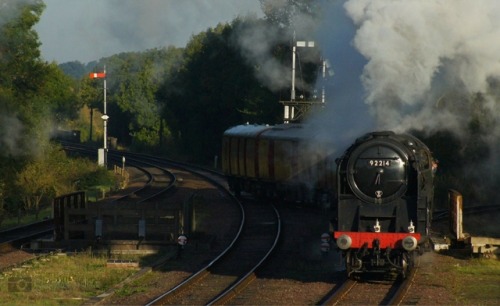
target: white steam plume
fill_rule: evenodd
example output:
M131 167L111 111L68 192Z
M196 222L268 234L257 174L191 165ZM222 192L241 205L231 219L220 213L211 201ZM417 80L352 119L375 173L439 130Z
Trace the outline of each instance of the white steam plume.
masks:
M399 132L418 130L431 134L437 131L450 131L461 137L461 149L456 154L468 163L460 170L468 174L465 183L471 195L476 188L476 195L487 194L496 187L498 178L496 171L500 165L500 125L498 120L500 95L500 11L500 1L494 0L317 0L321 7L322 18L314 20L317 24L316 33L306 31L302 32L304 39L316 40L324 58L329 60L335 73L326 88L326 105L322 110L307 117L307 124L312 140L331 140L336 146L334 154L339 154L358 137L366 132L376 130L392 130ZM266 66L266 58L271 58L270 47L279 38L263 28L256 31L244 33L238 38L251 62ZM289 84L290 68L278 67L267 72L269 84L280 86ZM484 130L477 134L471 133L471 125L476 119ZM479 158L467 155L467 148ZM261 39L258 45L255 38Z
M465 0L350 0L340 2L324 0L325 16L319 38L324 37L321 45L325 55L331 60L336 73L333 80L333 85L327 99L329 106L328 111L321 114L315 124L326 127L324 134L335 132L335 137L361 133L363 124L371 120L363 111L369 110L374 126L365 125L370 130L391 130L402 132L414 129L430 133L447 130L461 137L462 147L456 154L468 160L462 171L467 174L466 185L469 194L481 201L494 199L492 193L498 182L496 171L500 165L500 126L499 122L500 76L500 2L493 0L470 1ZM477 122L483 130L475 135L472 128ZM345 21L346 16L350 18L351 24ZM472 149L472 155L468 155L468 148ZM488 149L481 146L487 143ZM356 49L349 49L349 44Z
M359 51L368 61L361 77L367 93L366 101L375 115L380 128L402 130L413 128L430 130L448 128L456 131L467 122L470 105L456 104L463 110L457 111L450 107L443 109L438 104L439 98L450 93L461 93L465 96L480 92L484 94L488 102L484 105L493 113L498 114L497 97L492 93L491 82L500 78L500 2L493 0L470 1L466 0L419 0L391 1L348 0L345 4L345 9L358 28L353 43Z
M413 129L431 131L447 129L454 131L460 136L470 120L475 107L472 95L481 92L485 100L483 106L495 117L498 112L498 91L494 87L500 77L500 11L500 2L495 0L470 1L466 0L376 0L356 0L340 1L320 0L322 17L315 20L304 18L305 22L296 22L297 28L307 39L316 40L322 51L323 56L330 61L335 72L331 85L327 90L327 108L309 120L316 132L330 138L332 131L349 142L354 136L373 129L388 129L401 132ZM262 68L260 77L272 89L290 85L290 70L271 61L270 46L284 37L276 37L271 31L262 29L242 33L238 38L247 58ZM493 126L492 131L493 138L500 134L500 128Z
M272 56L272 47L279 42L286 42L286 37L282 37L277 29L269 29L264 22L251 27L243 27L237 30L237 35L234 36L241 49L242 54L244 58L255 66L256 77L271 90L278 90L290 85L291 78L289 68L284 66Z
M0 114L0 145L2 148L4 155L12 155L17 156L23 154L23 132L25 131L24 126L20 120L15 117L11 116L7 116L3 114Z
M241 49L242 54L247 61L256 67L256 77L270 89L274 91L289 87L291 84L291 71L289 66L283 64L272 55L274 47L279 44L289 45L291 49L294 37L298 40L313 40L313 33L317 30L318 22L310 15L297 10L293 10L288 13L286 22L290 22L290 26L277 28L269 26L266 22L254 20L253 23L244 24L235 30L234 38ZM270 10L282 8L290 4L285 1L266 1L265 7ZM307 52L304 52L303 62L318 61L312 56L306 57ZM305 84L301 83L301 80L297 79L296 87L304 89Z

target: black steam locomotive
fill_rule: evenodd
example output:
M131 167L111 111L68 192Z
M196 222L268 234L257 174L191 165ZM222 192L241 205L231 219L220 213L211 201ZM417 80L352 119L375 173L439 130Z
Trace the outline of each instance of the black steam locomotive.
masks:
M397 134L388 131L369 133L356 140L337 161L337 201L334 206L334 216L331 222L331 229L334 240L339 248L343 251L347 273L351 278L363 272L388 272L395 271L405 277L414 264L416 252L422 250L427 241L431 223L434 192L433 179L436 165L427 146L418 139L408 134Z

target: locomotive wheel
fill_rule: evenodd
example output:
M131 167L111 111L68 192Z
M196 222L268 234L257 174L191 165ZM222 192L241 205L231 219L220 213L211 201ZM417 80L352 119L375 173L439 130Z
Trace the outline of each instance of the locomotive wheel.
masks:
M347 277L351 279L355 279L356 277L355 272L357 272L361 269L362 265L362 263L358 258L357 260L355 255L354 255L352 250L348 250L350 251L347 251L345 257L345 261Z
M406 252L402 254L401 259L401 265L402 269L400 274L403 279L404 279L408 276L415 265L414 258L414 252L406 253Z
M352 272L353 272L351 264L351 251L347 251L345 255L345 262L347 277L350 278L352 277Z

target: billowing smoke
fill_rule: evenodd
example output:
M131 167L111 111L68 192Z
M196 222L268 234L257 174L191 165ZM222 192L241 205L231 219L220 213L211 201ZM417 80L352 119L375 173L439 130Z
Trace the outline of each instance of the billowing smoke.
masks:
M331 81L327 97L328 110L312 120L316 125L325 127L327 135L332 129L343 135L358 135L367 130L376 129L388 129L402 132L412 129L429 131L450 130L455 132L462 137L472 116L482 112L498 114L498 79L500 75L500 20L496 17L500 12L500 2L492 0L481 1L480 5L467 0L457 1L428 0L424 1L372 1L366 0L328 1L321 1L324 13L317 35L323 54L332 64L335 74ZM493 125L491 129L491 140L499 139L500 129ZM478 105L477 96L479 92L482 100Z
M497 113L496 95L491 92L493 82L500 77L500 18L500 2L492 0L474 2L466 0L450 1L430 0L388 1L349 0L345 4L345 9L356 25L357 29L354 39L354 45L368 61L361 77L367 93L366 102L371 108L381 128L406 130L412 128L433 130L446 128L459 131L470 116L471 105L460 104L444 106L439 104L441 98L445 100L449 94L467 96L479 92L484 94L487 101L485 105L491 112Z
M500 126L498 122L500 87L500 1L490 0L477 2L466 0L377 0L353 0L341 1L319 0L321 16L311 22L295 23L308 25L299 29L305 38L316 41L324 58L330 62L335 75L326 81L326 107L309 117L307 121L311 131L311 139L334 139L338 146L335 154L339 154L357 137L368 131L377 130L393 130L397 132L405 132L413 130L423 131L431 135L438 131L450 131L463 143L456 154L464 158L469 156L467 168L461 170L469 176L469 185L476 179L482 181L475 194L482 194L493 185L487 185L488 177L494 185L496 176L492 171L500 165L496 157L500 151ZM260 32L261 43L257 49L250 43L244 45L251 56L255 59L269 49L260 47L266 39L271 45L272 33ZM270 79L278 76L277 86L290 85L287 68L271 69ZM489 146L484 153L477 150L483 143ZM471 147L475 150L471 156L466 153ZM474 134L474 125L482 130Z
M25 144L26 142L23 136L25 132L25 128L22 122L13 114L6 114L4 109L0 113L0 145L3 155L11 155L18 156L26 153L25 149L30 146ZM37 3L37 0L0 0L0 28L19 17L25 6ZM4 60L0 50L0 61ZM2 105L4 101L0 101L0 105Z
M304 13L294 9L287 11L288 19L284 20L289 25L279 29L270 27L265 23L254 23L250 26L239 28L234 36L241 49L244 56L256 69L256 76L272 91L291 87L291 78L292 72L288 62L284 63L279 62L272 54L274 46L280 44L292 48L293 39L304 41L314 41L319 48L324 59L330 62L335 74L333 79L329 78L326 99L326 108L309 118L307 126L312 142L318 142L331 141L334 134L338 152L344 149L350 141L372 127L372 120L363 101L362 85L359 79L365 60L351 45L355 29L351 20L347 17L340 1L317 1L320 5L314 14ZM300 65L309 62L318 62L318 54L301 48L297 48L297 72L301 69ZM279 9L289 5L288 1L265 1L265 9ZM303 89L312 90L303 85L298 73L296 73L296 89ZM316 89L321 92L323 85L319 84ZM320 77L319 83L324 80ZM277 103L276 100L268 103Z
M12 155L16 156L24 153L21 145L19 145L23 143L23 137L24 127L21 121L14 117L10 116L0 115L0 144L3 149L3 154L8 155Z
M250 63L256 67L256 77L271 90L278 90L286 87L290 85L291 79L290 69L279 62L276 58L272 56L273 46L277 43L286 43L289 39L281 35L277 29L269 29L264 22L251 27L243 27L239 29L234 36L242 51L243 55Z
M273 56L274 49L277 45L281 45L291 47L293 39L304 40L312 40L312 33L316 31L317 27L317 20L313 18L310 14L301 12L297 10L290 10L281 15L282 21L274 21L282 26L270 27L268 23L261 21L253 20L253 23L244 24L237 28L233 37L239 45L244 57L255 67L256 77L270 89L274 91L289 87L291 83L291 71L289 66L282 63ZM286 1L265 1L264 10L284 10L290 4ZM301 59L304 62L317 61L312 52L303 52ZM305 88L305 84L303 84L299 78L296 84L298 88Z
M374 119L365 102L365 91L361 82L360 77L367 62L365 58L356 50L352 43L357 30L352 21L347 15L343 5L343 1L335 1L323 0L320 7L321 14L317 20L317 27L315 32L311 34L312 39L316 41L324 59L329 62L332 76L327 73L325 80L320 75L317 87L319 91L325 85L326 95L326 106L310 116L307 120L308 125L311 129L312 138L322 141L329 139L336 143L335 154L339 155L358 137L367 132L375 129Z
M374 117L378 128L405 131L412 129L425 131L429 133L445 130L453 132L463 142L463 147L455 154L465 161L462 171L467 174L462 185L478 201L491 201L495 195L490 194L499 178L494 172L500 164L498 157L500 150L500 125L498 121L500 94L500 2L493 0L474 2L466 0L447 1L439 0L374 1L362 0L349 0L343 6L357 29L352 43L367 60L361 78L366 94L365 101Z
M6 23L16 18L21 14L22 10L26 5L34 4L42 0L0 0L0 28Z

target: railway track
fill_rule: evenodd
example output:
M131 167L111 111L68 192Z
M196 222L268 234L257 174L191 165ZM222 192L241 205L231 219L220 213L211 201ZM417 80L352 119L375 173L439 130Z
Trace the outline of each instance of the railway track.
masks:
M150 301L147 305L158 305L169 304L173 305L184 304L198 305L203 304L222 304L227 303L239 293L250 282L255 278L255 271L264 263L275 247L280 235L280 218L276 209L270 206L257 203L245 203L244 208L244 218L241 230L227 249L215 259L187 279L170 290Z
M132 188L128 188L126 192L106 199L111 203L121 201L132 201L136 203L144 202L153 199L170 190L175 186L175 176L166 169L160 167L156 167L152 164L146 163L141 163L141 161L132 159L128 163L141 172L140 178ZM2 269L6 269L17 264L16 257L17 252L21 249L30 251L29 245L25 246L29 242L38 238L52 238L54 231L54 226L53 219L48 219L42 221L6 230L0 232L0 254L1 258L0 262L6 262L0 266ZM65 150L88 156L96 155L94 150L84 146L78 146L68 145ZM117 161L121 161L121 156L110 156ZM19 258L20 263L25 259Z
M241 223L238 239L227 242L227 252L220 245L211 251L212 255L218 252L209 263L204 265L198 270L191 272L191 277L168 287L169 289L152 299L140 303L143 304L211 304L252 303L256 296L264 294L258 288L262 286L261 280L268 275L272 278L280 278L280 272L276 274L265 272L270 267L261 268L274 254L271 250L278 248L277 244L278 238L281 233L281 218L275 209L267 204L260 204L254 201L244 202L244 217ZM109 158L117 163L121 162L122 155L126 157L128 166L133 166L142 172L141 183L142 187L134 189L126 198L114 199L116 201L144 201L168 195L170 199L180 196L183 187L189 186L198 178L208 179L219 188L217 192L222 197L231 197L224 191L226 181L219 173L193 166L153 157L144 157L126 153L109 151ZM290 223L288 229L297 228L291 237L306 230L303 217ZM309 301L318 301L312 293ZM157 192L164 189L171 190L171 193ZM106 303L109 299L95 301L99 303ZM278 292L287 289L277 287ZM280 300L270 300L275 304ZM222 216L221 220L227 220Z
M45 237L49 237L53 234L54 226L51 220L45 220L33 223L25 226L21 226L0 232L0 271L3 270L8 269L34 256L27 253L19 255L19 250L23 248L23 244L27 243L34 239Z
M191 270L179 267L165 273L169 286L162 285L166 290L152 298L144 299L149 294L133 297L134 303L145 304L177 304L181 303L196 304L235 304L246 303L255 304L264 299L272 304L287 302L287 300L276 296L275 292L285 292L290 289L288 283L292 283L296 287L298 283L293 281L294 276L288 276L293 280L284 282L280 281L284 275L296 273L293 268L287 272L282 269L292 264L290 259L309 255L309 251L305 254L303 235L309 236L312 234L316 240L321 232L316 232L306 225L313 220L317 224L328 223L319 221L308 209L303 210L299 207L285 209L287 217L287 234L289 238L281 239L279 245L274 246L274 253L270 253L266 259L260 260L256 257L251 260L260 263L259 266L247 267L248 273L239 272L240 277L237 272L232 272L238 264L244 261L246 255L231 255L236 258L228 263L225 258L229 259L230 255L221 255L222 265L227 268L218 268L220 264L204 264L201 269L192 271L190 275L173 284L172 279L178 277L179 271ZM227 190L226 180L219 173L208 169L154 157L148 157L149 162L158 163L164 166L172 167L172 172L180 179L178 184L181 188L187 179L185 171L197 173L195 175L210 179L216 185ZM310 272L319 270L320 276L314 272L300 273L306 279L304 289L309 286L307 279L320 280L326 281L328 274L323 266L331 266L324 262L318 263L313 261L302 264L303 258L293 264L297 268L303 268ZM322 296L316 289L307 292L302 296L300 301L308 301L303 303L317 302ZM270 227L275 226L271 221L260 221L260 229L267 235ZM206 288L216 288L208 279L214 279L218 282L226 282L217 290L210 290ZM253 202L245 203L245 208L260 204ZM259 211L257 223L264 215ZM193 254L193 249L187 250L185 255ZM243 243L240 242L230 242L238 247ZM297 303L299 300L289 296L292 302ZM119 299L115 303L122 303L129 300ZM227 191L221 190L220 193L228 197ZM320 288L327 288L327 283L320 284ZM127 160L133 158L134 154L126 156ZM198 266L196 262L192 261L190 266ZM248 225L250 221L247 217L244 224ZM269 209L269 203L265 203L264 208ZM151 287L157 287L157 283L152 283ZM303 213L309 215L305 220ZM273 244L277 242L279 238L275 238ZM183 289L185 285L192 289ZM327 289L319 289L323 292L327 292ZM174 265L180 264L176 259ZM184 280L187 283L192 282L192 284L183 284ZM221 274L225 281L220 280ZM319 250L319 244L314 250ZM199 294L203 297L194 297ZM252 251L258 249L254 246ZM185 292L175 293L179 290ZM281 216L279 222L283 222ZM310 265L314 266L311 270Z
M108 163L110 162L116 165L122 165L123 159L127 155L127 166L133 167L137 170L142 172L142 177L138 179L139 183L133 188L129 188L127 193L123 193L109 198L108 202L126 202L141 203L159 197L164 193L174 188L176 183L176 176L169 170L153 162L148 162L148 158L137 157L141 155L117 151L109 151L107 155ZM64 147L67 152L71 152L86 156L95 157L96 154L95 149L82 145L65 143Z
M304 253L310 254L303 245L312 232L309 226L305 227L314 217L308 217L309 221L305 222L303 213L308 214L307 210L298 213L295 209L287 209L287 214L297 215L293 220L287 217L287 230L292 242L280 243L276 248L285 246L285 250L281 249L278 253L285 258L272 259L272 263L268 264L261 257L258 261L257 257L246 257L251 253L260 249L258 245L263 243L264 238L256 238L234 242L228 237L236 232L234 225L220 224L215 227L226 228L222 230L218 229L215 241L209 249L199 250L194 244L197 238L193 236L190 240L191 245L186 246L182 259L172 259L163 266L152 268L167 279L161 286L148 286L150 293L137 297L132 297L135 304L152 304L153 300L169 290L176 287L190 274L194 275L214 259L220 257L222 263L210 264L202 281L206 281L211 277L222 279L228 284L221 287L217 292L206 292L201 294L208 294L209 298L201 298L203 302L197 302L180 298L191 304L200 304L239 303L244 300L246 304L260 303L259 296L268 296L269 292L262 292L260 287L265 286L264 290L277 284L277 292L289 290L289 283L303 282L303 288L318 287L307 279L318 280L317 274L311 271L306 275L302 274L297 280L281 267L289 267L292 261L299 263L299 268L310 269L308 264L302 265ZM214 203L219 198L226 198L225 202L229 202L229 195L221 188L226 187L226 181L219 173L189 165L152 157L146 158L123 152L114 153L110 151L107 159L120 165L122 156L126 156L127 166L132 166L136 169L143 168L146 172L140 169L141 174L140 185L152 181L146 173L153 164L158 167L169 170L174 176L172 192L168 194L168 202L181 201L187 192L203 194L206 200L203 204L209 210L219 206ZM257 218L250 218L251 214L246 215L245 222L240 231L254 232L254 237L265 236L270 228L277 228L277 222L283 222L282 217L277 221L271 221L267 219L250 227L252 219L261 220L265 214L258 209L269 209L269 205L260 205L254 202L249 202L244 204L245 209L250 208L255 209ZM216 208L215 213L209 212L211 220L222 220L222 223L228 223L237 215L233 212L226 212ZM206 187L201 186L196 177L210 177L212 184L221 187L217 190L209 191L210 195L205 195ZM149 192L134 190L129 197L119 201L141 201L147 198ZM109 298L91 300L100 304L116 303L121 304L126 303L127 298L122 299L117 301ZM308 295L306 304L316 303L323 295L312 291ZM224 255L225 248L231 245L235 248L241 248L246 255L238 255L232 251ZM327 275L323 270L321 287L324 293L328 291ZM272 304L280 304L280 300L270 293L268 301ZM238 263L252 261L257 264L252 266L238 267ZM174 283L170 274L185 274ZM197 259L200 255L204 257L211 256L209 262L205 259L197 262L191 259ZM175 299L168 302L161 302L160 304L173 304L181 302ZM314 231L314 242L319 236L320 232ZM140 159L142 164L134 164L134 158ZM151 185L149 191L161 188ZM315 223L328 224L316 218ZM274 269L278 268L279 271L269 273L270 268ZM292 281L281 282L282 278L288 278ZM302 304L305 300L291 300ZM159 287L164 288L163 293L159 294ZM215 288L214 285L206 285L201 288L210 287ZM268 259L275 257L275 253L269 255ZM278 238L271 239L274 245ZM256 268L259 262L262 268ZM291 274L297 273L290 269ZM202 287L204 282L198 282ZM328 264L321 262L321 266ZM319 265L313 269L320 269ZM315 267L317 263L311 262ZM158 171L160 176L162 171ZM195 289L188 290L201 291ZM282 264L285 260L286 264Z
M228 248L208 264L177 285L150 301L149 305L189 303L187 304L225 304L238 295L256 276L255 274L259 267L264 263L276 246L281 232L281 221L277 209L267 204L247 201L242 208L242 219L240 229ZM227 190L227 182L221 173L209 169L175 161L149 156L139 155L142 160L147 159L154 164L164 164L175 168L174 173L179 171L183 174L175 176L185 177L186 171L208 180L219 187L221 191L232 197ZM128 153L126 159L135 158L136 154Z
M340 284L336 286L320 301L319 305L399 305L403 304L405 298L408 293L413 282L418 268L413 268L407 278L403 279L398 278L394 279L385 279L380 275L370 275L361 279L351 279L347 278Z
M237 269L231 266L243 261L244 256L230 260L231 254L222 255L226 247L233 244L233 240L227 237L234 234L232 230L220 230L215 243L212 248L201 251L192 245L185 248L183 260L174 259L167 261L167 265L153 269L170 281L163 290L163 294L182 283L186 278L186 274L194 275L208 265L206 259L196 262L190 260L204 252L202 256L212 256L210 262L221 254L221 265L213 264L200 275L194 286L167 302L153 302L160 295L157 286L148 286L148 291L153 293L131 298L134 304L223 304L301 304L305 305L320 304L331 304L324 296L328 291L335 292L341 287L340 273L324 273L324 269L331 271L335 261L326 258L320 261L316 259L304 263L305 238L295 238L311 228L312 222L328 224L324 220L320 221L319 215L313 213L306 221L307 209L297 213L295 208L287 207L287 214L280 208L283 237L270 257L271 263L262 262L261 267L245 274L238 280ZM117 201L148 201L147 198L170 184L170 192L162 193L158 197L167 196L172 201L180 200L185 194L183 189L189 189L191 193L202 193L207 189L196 182L197 177L210 177L213 183L220 187L225 187L225 180L216 172L189 165L152 157L145 158L131 154L110 151L109 160L120 165L122 156L126 156L128 166L132 166L141 172L136 188L132 188L128 197ZM411 296L417 296L422 293L410 292L400 301L393 297L400 285L390 280L376 279L356 283L353 288L334 304L413 304ZM237 214L225 214L217 205L213 205L216 199L229 197L223 190L218 189L207 196L204 205L215 209L221 227ZM227 279L231 285L214 291L227 293L221 295L206 288L216 287L210 283L203 283L213 276ZM125 304L131 297L127 296L119 300L105 299L89 301L101 304ZM202 292L210 297L200 297L200 301L194 301L182 294L190 295L189 290ZM314 231L314 238L319 249L319 238L322 229ZM173 174L173 179L168 179L164 171L157 168L165 169ZM184 274L174 282L172 277L175 273ZM259 208L259 203L249 202L245 207L254 205ZM273 226L271 221L266 223L262 228ZM247 226L250 219L248 215L243 226ZM284 250L282 240L289 240ZM317 270L306 275L305 271L312 271L311 267ZM234 242L235 247L240 246L242 242ZM153 174L147 172L157 166ZM315 291L319 284L323 289ZM291 220L290 215L295 215L295 219ZM178 268L182 261L185 266ZM281 296L272 292L282 292ZM294 231L285 233L285 229ZM277 252L281 256L276 259ZM135 157L140 163L135 163ZM257 248L246 247L251 250Z
M152 305L165 304L178 304L182 303L195 304L208 304L227 303L246 287L255 277L256 270L264 263L276 246L280 235L281 223L278 211L267 203L263 204L247 201L242 208L242 216L239 230L234 239L222 252L206 265L181 282L147 303ZM181 184L191 175L195 175L209 181L218 187L221 193L225 193L229 197L233 197L228 193L226 181L222 175L216 171L184 163L160 158L129 153L109 151L111 155L123 155L128 160L134 160L139 157L141 161L166 167Z
M15 243L17 244L26 240L34 237L43 236L51 232L54 228L52 220L45 220L26 225L17 227L2 231L0 231L0 246L11 243Z
M113 198L111 202L132 202L137 204L159 198L164 194L174 189L177 180L175 174L171 172L171 170L151 164L143 164L138 160L133 160L128 162L136 168L144 172L148 179L146 183L132 191L126 194Z
M281 231L281 219L274 208L266 204L249 201L244 203L244 216L237 239L228 242L227 252L219 246L209 252L213 255L213 259L199 269L191 272L191 276L177 283L169 285L166 291L147 300L142 300L141 304L215 304L248 303L259 301L256 297L269 294L260 290L269 278L280 278L280 271L276 274L267 272L269 267L261 268L271 257L271 250L277 248L278 235ZM169 201L182 193L182 188L188 186L198 178L208 179L219 188L217 192L223 197L231 197L224 191L226 181L219 173L186 164L178 163L154 157L146 157L120 152L115 153L110 151L108 156L117 162L121 161L122 156L126 157L128 166L134 166L144 172L142 182L149 187L134 190L128 197L117 201L147 201L150 196L155 197L156 191L169 188L174 191L168 194ZM303 227L307 222L300 217L292 222L287 218L289 223L288 230L297 229L289 237L296 237L296 233L302 233L308 229ZM308 301L318 301L320 297L314 293L309 296ZM96 299L95 303L108 303L109 299ZM274 296L269 298L272 303L278 303ZM277 291L286 291L286 287L277 287ZM172 178L167 178L164 173L171 173ZM290 253L281 249L280 253ZM194 261L192 266L199 266ZM292 256L300 255L292 252ZM161 266L154 269L161 270ZM276 266L276 261L271 265ZM165 195L160 193L158 197ZM225 216L220 219L225 220ZM270 235L274 231L275 235Z

